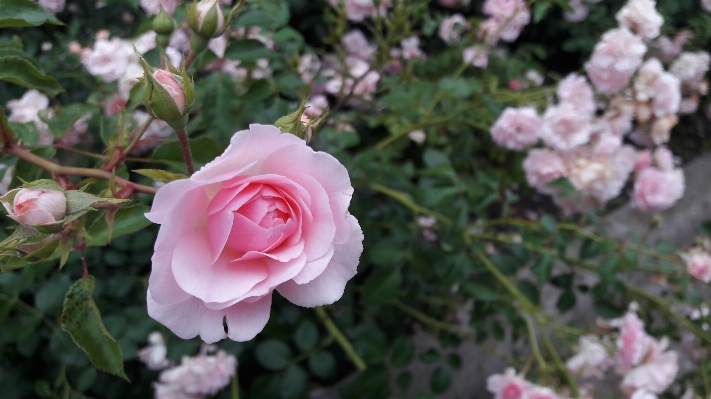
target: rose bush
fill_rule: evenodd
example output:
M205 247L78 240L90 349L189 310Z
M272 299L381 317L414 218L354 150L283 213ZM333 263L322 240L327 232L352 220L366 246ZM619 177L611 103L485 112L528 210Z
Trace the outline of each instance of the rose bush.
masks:
M236 133L224 154L208 164L188 179L171 182L158 191L148 218L161 226L156 242L148 293L148 313L184 339L200 335L205 342L212 343L227 337L239 341L251 340L264 327L269 318L272 292L276 290L294 304L311 307L333 303L342 296L347 281L355 275L362 248L363 235L356 219L347 212L353 191L347 171L332 155L314 151L302 140L290 134L282 134L275 126L251 125L249 129ZM222 326L226 317L227 333Z

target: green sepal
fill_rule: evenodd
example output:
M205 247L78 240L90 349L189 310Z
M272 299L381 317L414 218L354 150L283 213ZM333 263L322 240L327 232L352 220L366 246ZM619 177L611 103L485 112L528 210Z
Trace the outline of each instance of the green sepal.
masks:
M138 169L132 171L134 172L150 178L155 181L163 183L168 183L172 181L185 179L189 178L184 174L172 173L164 170L150 169Z

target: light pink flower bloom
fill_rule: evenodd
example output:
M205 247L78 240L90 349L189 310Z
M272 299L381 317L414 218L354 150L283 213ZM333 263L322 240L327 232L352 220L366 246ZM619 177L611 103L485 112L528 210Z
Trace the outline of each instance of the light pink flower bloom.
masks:
M342 42L346 51L347 55L359 58L369 62L373 59L373 54L377 51L376 47L369 44L363 32L357 29L354 29L342 37Z
M446 43L450 45L460 41L463 32L471 28L471 25L462 14L453 14L442 21L438 30L438 36Z
M688 273L692 276L706 283L711 282L711 256L707 253L700 251L695 251L688 254L683 254L682 256L686 263Z
M538 132L541 121L536 111L533 107L523 107L521 108L506 108L491 128L491 134L494 141L498 144L509 149L516 150L520 150L534 145L538 140Z
M566 21L571 22L581 22L585 20L589 16L589 11L588 7L584 4L583 0L569 0L568 3L572 10L573 11L566 11L563 13L563 17Z
M594 336L584 336L579 338L579 347L578 351L574 356L567 360L566 365L567 369L572 373L577 374L584 378L594 377L603 377L602 372L611 364L611 359L606 347Z
M577 109L572 105L565 103L554 106L550 106L543 115L540 131L540 136L547 145L555 149L562 151L568 151L578 146L585 144L589 141L592 132L589 114Z
M33 122L39 134L37 145L48 145L53 143L55 139L54 135L50 131L48 126L39 116L40 111L45 112L47 117L53 116L54 112L49 106L49 98L45 95L37 90L31 89L24 93L20 99L16 100L11 100L7 102L6 106L10 113L8 117L8 121L22 123Z
M38 0L38 3L48 11L54 14L56 14L64 10L66 0Z
M556 193L557 189L548 186L548 183L552 182L566 175L566 169L563 160L558 153L547 149L531 149L523 163L523 167L528 184L539 192L550 195Z
M525 399L558 399L558 397L554 391L547 387L533 386L528 391L525 396Z
M652 156L649 150L641 150L636 153L635 158L635 172L640 172L645 169L651 166L652 162Z
M96 41L92 49L87 49L82 54L81 59L82 63L88 72L93 75L101 78L107 82L113 82L120 78L126 71L129 65L137 62L137 58L130 44L118 38L114 38L110 41L101 39Z
M701 5L704 10L710 13L711 13L711 0L701 0Z
M329 109L329 104L327 98L323 95L314 95L309 98L305 105L308 107L305 111L305 114L311 118L317 119L325 112Z
M656 0L629 0L615 16L620 25L634 31L640 35L644 40L648 41L659 36L660 29L664 22L663 16L656 11Z
M650 392L643 390L638 390L633 393L630 397L630 399L658 399L658 396Z
M620 330L620 336L617 341L618 351L616 355L617 369L618 373L624 374L625 373L642 362L644 357L655 340L645 332L644 323L634 311L628 311L622 318L614 320L610 322Z
M188 394L196 395L213 395L229 384L231 378L234 374L236 370L237 360L233 355L229 355L221 350L214 355L201 354L194 357L183 357L180 365L162 372L160 376L160 383L179 387Z
M276 290L295 305L310 307L333 303L342 296L347 281L355 275L361 252L363 236L356 219L347 212L353 191L347 170L329 154L314 151L302 140L290 134L282 134L275 126L255 125L234 135L226 152L187 179L170 182L158 190L147 218L161 225L156 242L148 293L148 313L182 338L187 339L200 335L204 342L211 343L227 337L239 341L250 340L263 329L269 317L272 291ZM227 330L222 326L226 319Z
M588 148L582 148L568 154L567 173L569 179L578 192L595 198L603 203L619 195L631 172L634 168L634 149L629 146L621 146L621 139L611 135L606 137L612 141L616 141L616 148L603 148L610 145L605 140L601 140L591 154L587 154Z
M678 117L675 115L667 115L657 119L652 123L651 131L650 129L649 135L651 139L653 144L660 145L664 144L668 142L670 137L670 133L672 129L678 122Z
M412 36L407 38L402 39L400 42L402 49L402 58L406 60L415 59L424 57L424 53L419 49L420 41L419 37L415 36Z
M697 89L704 76L709 69L709 64L711 61L711 56L706 52L698 52L694 53L690 52L684 52L670 67L670 72L681 80L683 85L691 89Z
M155 383L153 386L155 390L154 399L203 399L206 397L204 395L194 394L190 394L184 391L181 386L176 385L168 384Z
M594 114L597 108L593 91L586 78L573 73L569 75L559 83L556 94L557 93L558 98L561 103L567 103L571 105L580 112L587 113L591 115Z
M378 15L383 16L387 16L387 9L392 6L391 0L381 0L379 8L377 10L373 0L326 0L333 6L338 8L341 3L345 3L345 10L347 19L356 22L360 22L367 18L374 18Z
M310 53L302 54L297 70L301 77L304 82L308 84L312 82L318 73L321 68L321 62L316 54Z
M632 121L634 117L635 109L635 104L623 97L618 97L611 101L607 110L603 115L602 120L607 126L609 132L619 137L622 137L631 131L633 126Z
M660 341L652 340L645 357L643 364L639 365L628 372L624 377L620 385L621 390L627 395L630 395L636 391L642 390L650 393L659 394L665 391L673 382L678 372L678 356L676 352L672 351L665 351L668 345L668 340L665 338Z
M658 77L653 84L654 96L653 107L655 117L660 117L677 114L681 103L681 82L676 76L665 72Z
M64 192L40 189L25 188L18 191L15 196L11 207L9 203L3 202L3 205L6 209L10 218L25 226L34 226L50 224L64 219L67 209L67 201Z
M168 15L173 15L177 7L183 0L140 0L140 7L149 15L155 15L159 14L161 5Z
M167 350L164 339L160 333L156 331L150 334L148 340L150 345L138 351L138 359L142 362L151 370L162 370L170 366L171 362L166 358Z
M627 86L630 78L640 65L647 48L642 39L635 35L625 28L618 28L606 32L602 37L601 41L597 43L590 59L585 66L587 73L597 90L602 93L610 95L615 94Z
M492 375L487 378L487 390L494 394L494 399L525 399L527 393L531 387L531 384L515 374L515 369L509 368L502 374L496 374Z
M421 130L415 130L408 133L408 138L409 138L413 141L419 144L423 144L426 140L427 136L425 132Z
M639 173L634 185L634 191L632 199L632 206L643 211L656 212L667 209L674 205L683 195L684 191L684 175L682 170L678 169L670 171L663 171L654 167L650 167Z
M481 68L485 68L488 64L488 51L484 47L478 46L471 46L463 49L462 54L463 61L467 64L471 64L474 66Z
M670 171L674 169L674 160L673 153L668 149L664 147L658 147L654 152L654 160L658 168L663 171Z
M485 0L483 7L483 11L485 15L492 17L500 21L503 21L512 17L518 11L528 10L527 9L525 0Z

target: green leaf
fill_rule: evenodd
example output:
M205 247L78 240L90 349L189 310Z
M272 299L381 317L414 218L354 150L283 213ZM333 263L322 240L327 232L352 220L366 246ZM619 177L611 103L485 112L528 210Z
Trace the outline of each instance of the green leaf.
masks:
M328 351L320 350L309 356L308 363L309 369L317 376L324 379L331 378L335 374L337 366L336 358Z
M119 376L128 381L127 377L124 372L122 352L118 344L108 332L103 324L99 311L94 302L92 296L95 284L95 279L92 275L79 280L70 287L64 302L61 320L63 330L67 332L78 346L87 353L92 363L98 368L105 372Z
M550 215L546 214L541 217L541 224L545 231L552 234L556 233L558 230L557 223L554 217Z
M244 62L256 62L258 59L271 58L276 55L272 50L267 49L263 43L257 40L251 39L232 41L230 45L226 49L224 57L225 59L238 60Z
M90 111L91 108L80 104L73 104L63 108L54 116L48 121L48 125L52 134L56 137L63 137L67 133L74 123Z
M461 356L460 356L456 353L451 353L446 356L446 360L447 362L453 369L458 370L460 369L462 365L462 361Z
M300 350L304 352L308 352L315 348L318 342L319 336L318 329L315 324L307 320L303 320L299 325L296 330L294 334L294 341L296 345Z
M580 250L580 259L588 259L592 258L596 256L600 253L601 248L601 244L599 242L588 239L585 239L582 244Z
M426 352L421 353L418 357L420 361L427 364L431 364L439 360L441 356L437 350L433 348L429 348Z
M540 294L538 288L532 283L526 280L522 280L518 282L517 287L521 292L525 296L534 304L540 304Z
M45 22L57 25L64 25L55 16L36 3L29 0L4 0L0 2L0 28L15 27L21 27L38 26L44 24Z
M292 352L288 345L283 341L276 339L269 339L259 343L256 347L255 354L257 361L264 367L270 370L275 371L281 370L287 367L292 356Z
M560 312L564 312L568 310L575 305L576 301L576 297L574 292L570 289L566 289L568 290L563 291L559 297L556 303L556 307Z
M0 58L0 80L4 80L26 88L39 90L51 96L54 96L64 91L54 77L45 74L36 68L31 62L16 56L7 56Z
M405 371L398 376L396 380L396 385L402 389L407 389L410 385L412 383L413 377L411 372L409 371Z
M298 399L303 397L307 387L308 381L308 374L298 365L292 365L286 369L281 378L279 385L279 395L281 399Z
M94 204L101 202L108 202L114 204L118 204L128 202L124 199L108 198L98 197L92 194L83 191L75 190L71 190L64 192L67 199L67 214L72 214L89 209Z
M548 282L551 276L553 268L555 263L555 259L553 256L546 254L530 269L536 277L538 282L542 285Z
M149 220L145 218L144 214L149 212L149 207L141 204L133 204L135 205L125 206L119 209L115 217L112 232L112 236L114 239L120 236L133 233L142 229L151 224ZM103 246L109 243L109 234L108 227L104 218L100 218L89 228L88 233L91 237L87 239L87 244L91 246Z
M364 282L362 290L363 298L363 302L368 305L377 305L389 302L397 298L402 280L402 276L399 270L382 270L374 273Z
M440 367L439 366L432 374L430 378L430 387L434 393L442 393L446 391L449 387L452 379L451 375L447 369Z
M411 339L403 336L397 338L392 347L391 358L391 365L396 368L401 368L405 367L411 363L414 357L415 353L415 346Z
M533 22L536 23L540 22L547 14L550 8L551 4L551 3L543 1L535 4L534 8L533 17Z
M159 182L166 183L177 180L185 179L189 178L184 174L172 173L164 170L152 169L137 169L132 171L144 176L151 178L151 179Z

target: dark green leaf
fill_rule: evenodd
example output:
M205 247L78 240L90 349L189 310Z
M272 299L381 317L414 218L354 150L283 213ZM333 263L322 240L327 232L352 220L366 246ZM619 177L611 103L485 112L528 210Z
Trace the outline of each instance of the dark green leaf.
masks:
M396 368L401 368L405 367L411 363L414 357L415 353L415 346L411 339L404 336L402 336L397 338L392 347L391 358L391 365Z
M440 360L441 357L438 351L433 348L431 348L426 351L422 353L418 356L419 360L423 362L423 363L430 364Z
M549 233L553 234L557 232L558 229L556 220L553 216L546 214L541 217L541 224L544 229L545 230Z
M561 293L556 303L556 307L560 312L564 312L574 306L576 302L576 298L575 293L571 290L566 290Z
M549 281L555 263L555 259L552 255L544 254L539 260L532 268L531 270L536 277L538 282L542 285L547 283Z
M279 387L279 395L281 399L298 399L303 397L307 387L308 381L308 374L298 365L290 365L281 376Z
M530 282L526 280L522 280L518 282L517 287L532 303L536 305L540 303L540 294L537 286Z
M55 16L46 10L41 5L29 0L2 0L0 3L0 28L38 26L44 24L45 22L57 25L63 25Z
M334 356L329 351L320 350L309 356L308 363L309 369L317 376L324 379L330 378L335 374L337 366L337 362Z
M600 253L601 246L599 242L589 239L585 239L582 244L580 250L580 259L588 259L592 258L596 256Z
M121 377L129 381L124 372L122 354L119 345L108 332L104 326L99 311L94 302L92 296L94 289L95 279L92 275L79 280L70 287L64 302L62 314L62 328L69 333L76 344L89 355L91 362L98 368L104 371Z
M375 305L387 303L397 298L402 279L402 275L398 269L393 270L382 270L370 275L363 285L362 291L363 295L363 302L369 305Z
M269 339L259 343L256 347L255 354L257 361L264 367L270 370L275 371L281 370L287 367L292 356L291 350L285 342L275 339Z
M120 236L133 233L142 229L152 223L143 215L149 211L149 207L141 204L133 204L135 205L125 206L119 209L115 217L112 232L112 236L114 239ZM100 218L90 227L88 232L91 238L87 239L87 243L92 246L102 246L108 244L109 240L109 232L108 227L104 218Z
M430 378L430 387L434 393L442 393L446 391L449 387L451 383L452 378L448 370L442 367L438 367L432 374Z
M319 335L318 329L315 324L307 320L303 320L299 325L296 330L294 334L294 341L297 347L304 352L311 351L316 345L318 343Z
M0 80L4 80L26 88L40 90L51 96L53 96L64 91L64 90L52 76L46 75L35 67L31 62L16 56L8 56L0 58Z
M460 369L462 365L462 361L461 356L460 356L456 353L451 353L446 356L447 363L448 363L452 368L456 370Z
M252 39L246 39L244 40L231 41L225 52L225 58L227 59L238 60L244 62L255 62L259 59L270 58L275 56L274 52L266 48L262 42Z

